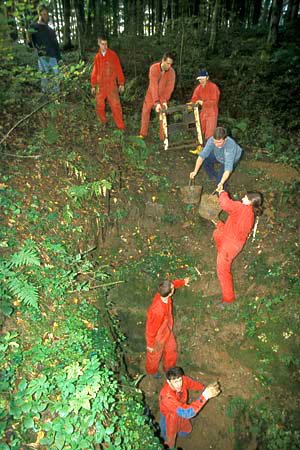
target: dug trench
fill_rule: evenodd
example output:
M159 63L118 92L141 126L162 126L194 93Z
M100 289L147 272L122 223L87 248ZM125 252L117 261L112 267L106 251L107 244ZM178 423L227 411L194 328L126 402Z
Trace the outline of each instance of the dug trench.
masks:
M231 178L229 191L237 196L248 190L258 190L265 193L265 215L260 221L257 240L248 242L243 252L235 263L233 269L237 299L232 311L222 311L218 308L221 298L215 270L216 253L212 239L213 224L201 218L197 213L197 206L185 206L180 196L180 186L188 183L188 175L194 164L194 157L181 151L171 155L162 151L154 156L161 167L170 167L165 175L169 181L168 186L156 191L149 191L145 185L136 193L143 196L145 205L128 218L122 238L128 255L137 254L137 234L148 242L148 248L144 248L138 256L140 263L136 264L133 257L131 267L127 272L126 283L112 290L109 297L117 312L122 330L126 338L124 346L128 370L133 378L139 379L139 388L143 391L152 416L159 422L158 396L164 379L163 371L161 381L145 375L145 326L146 312L155 293L159 282L166 278L178 278L194 273L190 286L177 291L174 297L175 333L178 345L178 365L182 366L187 374L206 383L219 379L223 390L219 397L209 402L197 418L193 419L193 431L188 438L178 438L177 446L185 450L227 449L244 448L249 450L257 448L257 444L250 434L236 437L232 430L233 421L226 414L230 400L236 397L248 399L257 395L262 399L271 395L269 389L261 386L254 370L259 351L250 352L255 348L246 335L246 320L241 319L239 313L242 303L259 296L266 296L275 292L278 287L258 283L253 274L246 273L248 267L262 252L271 262L273 255L272 248L281 246L274 210L274 201L279 195L274 192L276 183L294 183L299 175L295 170L275 164L250 160L251 156L243 161ZM198 182L203 183L203 192L210 192L214 188L202 172ZM285 208L280 214L291 217L293 212ZM237 447L237 442L242 440L244 447Z
M118 201L129 213L119 218L119 223L103 233L88 216L88 209L74 217L73 226L84 223L80 239L75 244L80 251L95 247L96 257L110 266L120 283L110 289L108 297L111 311L116 313L125 339L122 344L128 371L143 392L149 412L158 424L158 395L164 379L155 380L145 374L145 326L146 312L161 280L191 276L190 287L178 290L174 297L175 332L178 344L178 363L187 374L205 383L219 379L222 387L221 395L208 403L193 421L193 431L187 439L178 438L177 445L184 450L230 449L255 450L258 443L248 431L249 423L237 433L233 429L240 417L229 417L227 412L231 401L236 398L249 399L257 396L264 402L274 401L288 382L290 391L285 394L282 409L287 403L292 410L295 401L292 396L299 386L295 371L290 365L279 369L270 364L265 371L274 381L268 382L257 374L257 367L262 365L263 349L255 336L269 319L268 312L254 320L246 305L257 303L257 309L264 310L263 299L285 290L287 282L280 271L290 268L290 278L294 276L293 259L295 231L299 225L299 216L295 212L295 203L299 200L292 187L298 179L297 171L274 163L254 161L254 154L249 153L237 168L230 181L229 191L238 198L245 190L259 190L265 194L265 212L260 221L256 241L249 240L232 268L238 298L230 311L223 311L218 308L220 301L220 290L215 270L216 253L212 239L213 224L199 217L196 206L184 204L180 196L180 187L188 184L188 176L194 165L195 158L186 151L167 152L154 150L149 155L146 167L142 170L124 170L125 192L117 191ZM50 160L41 166L39 162L24 164L17 174L14 187L25 195L26 203L34 194L41 199L42 206L51 199L51 205L57 209L65 207L65 186L71 183L59 164L54 166ZM203 193L210 193L214 188L202 172L196 180L203 185ZM291 306L283 302L277 316L292 317ZM286 340L282 351L289 355L293 348ZM25 238L29 233L18 223L18 232ZM282 321L274 323L281 334ZM10 172L16 174L16 168L12 162ZM97 302L97 296L95 291L90 301ZM90 164L94 164L94 155L90 155Z

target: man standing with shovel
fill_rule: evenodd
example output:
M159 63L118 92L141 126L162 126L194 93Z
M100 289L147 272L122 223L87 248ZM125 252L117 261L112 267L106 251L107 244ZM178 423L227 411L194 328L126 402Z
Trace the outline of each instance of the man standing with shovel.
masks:
M232 138L227 136L227 131L222 127L217 127L214 132L213 136L209 138L204 148L198 156L194 169L190 174L190 179L194 179L203 164L203 166L208 176L208 177L216 182L218 191L225 190L225 185L238 162L242 154L242 149ZM216 171L215 164L220 165Z
M213 136L214 131L217 125L218 115L218 106L220 95L220 91L217 85L209 80L209 75L206 69L201 69L197 75L197 79L199 82L199 84L194 91L192 97L191 102L192 104L201 105L200 121L201 125L202 132L204 136L206 141ZM189 151L194 154L199 154L202 149L202 146L199 146L194 150Z
M156 113L159 113L163 110L167 109L170 98L174 89L176 76L174 69L172 67L174 60L173 56L169 53L165 53L163 56L161 61L151 65L149 72L149 84L143 105L142 114L141 127L139 136L144 139L148 134L149 122L152 109L154 108ZM162 120L160 126L160 139L164 140L164 134Z

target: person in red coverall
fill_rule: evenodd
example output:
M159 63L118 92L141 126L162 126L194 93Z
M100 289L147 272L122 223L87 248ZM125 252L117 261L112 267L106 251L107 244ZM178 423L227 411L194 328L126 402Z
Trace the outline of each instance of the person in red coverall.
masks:
M197 79L199 84L194 91L192 97L191 102L202 106L200 114L200 119L201 129L206 141L212 136L217 125L218 115L218 106L220 95L220 91L217 85L209 80L209 76L206 69L202 69L198 72ZM202 150L202 146L198 146L196 150L192 151L192 153L197 154Z
M202 383L195 381L189 377L184 375L182 367L173 367L168 370L166 374L166 382L160 392L159 399L160 415L160 423L161 433L166 445L170 448L175 447L176 439L177 435L181 436L185 436L192 431L192 426L190 420L200 411L210 398L216 397L221 392L220 387L218 382L212 383L206 387ZM188 405L188 389L196 390L201 392L198 398Z
M105 101L107 99L111 109L116 126L122 130L125 128L122 115L122 109L120 101L119 94L124 92L124 88L125 80L119 58L115 52L108 48L107 38L101 35L98 39L99 50L95 57L91 77L91 91L92 95L96 95L96 111L102 123L106 125L107 121L105 110Z
M172 67L174 59L170 53L165 53L163 56L161 61L151 65L149 72L149 84L143 104L140 137L145 138L148 134L149 122L152 108L155 108L156 113L159 113L162 109L166 109L170 98L174 89L176 76L174 69ZM164 140L164 135L161 123L160 130L160 139Z
M175 337L173 331L172 296L176 288L184 286L189 286L189 276L183 279L170 281L166 280L159 285L159 288L147 312L146 329L146 370L147 374L152 375L158 378L161 376L158 373L159 364L161 359L163 360L163 368L165 372L171 367L175 366L177 359L177 349Z
M237 201L231 200L227 192L221 191L219 195L220 208L229 214L225 223L220 221L216 223L216 228L213 235L217 250L217 273L222 292L222 305L232 303L235 299L231 269L232 262L242 250L254 225L255 217L261 216L263 199L262 194L258 193L248 192L242 199L242 201Z

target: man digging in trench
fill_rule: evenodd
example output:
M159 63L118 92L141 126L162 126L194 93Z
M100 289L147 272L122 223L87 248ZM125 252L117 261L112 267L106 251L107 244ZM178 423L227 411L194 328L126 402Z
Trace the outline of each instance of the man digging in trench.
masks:
M204 148L200 153L197 158L194 170L190 174L190 179L194 179L201 167L203 166L209 178L216 182L218 191L226 190L226 184L231 174L241 158L242 152L241 148L232 138L227 136L227 132L225 128L221 127L217 127L214 132L213 136L209 138ZM219 166L216 170L215 165Z
M192 430L190 419L197 415L200 410L202 409L209 399L213 398L220 394L221 390L218 382L211 383L207 386L184 375L182 367L173 367L168 370L166 374L166 382L160 392L159 401L161 417L160 422L161 433L166 445L170 448L175 448L176 439L177 435L182 436L187 436ZM188 390L195 390L200 391L199 397L189 404L188 401Z
M163 368L165 372L176 365L177 357L177 347L173 329L172 296L177 288L184 286L189 286L189 276L183 279L170 281L166 280L161 283L157 292L147 312L146 331L146 343L147 347L146 358L146 370L147 374L159 378L161 377L158 371L161 358L163 361Z

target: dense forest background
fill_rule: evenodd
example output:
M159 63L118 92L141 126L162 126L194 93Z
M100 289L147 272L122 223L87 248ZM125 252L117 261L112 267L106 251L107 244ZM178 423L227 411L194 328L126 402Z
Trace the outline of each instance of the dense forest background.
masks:
M0 448L4 450L27 448L64 449L158 450L164 448L158 432L157 398L161 383L144 376L145 343L144 338L145 313L160 277L192 277L191 290L176 297L176 333L181 347L180 362L195 378L201 373L205 384L220 376L224 392L197 417L191 439L180 443L186 450L198 448L221 450L299 450L299 291L299 233L300 89L300 33L299 0L56 0L44 2L50 9L50 25L55 29L62 52L59 74L60 92L49 96L41 93L36 51L27 44L30 24L37 19L37 0L4 0L0 7L0 158L1 178L0 281ZM149 64L160 59L165 50L175 55L176 86L170 103L175 105L190 101L199 68L205 67L221 91L219 121L245 150L245 157L233 175L230 187L234 195L256 188L265 194L265 209L254 244L248 243L233 271L239 297L231 310L224 312L216 307L220 292L215 272L215 250L211 241L212 224L200 218L193 205L183 205L178 194L195 161L188 148L176 153L162 151L157 135L158 119L152 121L148 140L137 139L143 99L147 88ZM118 52L126 77L125 91L121 98L126 127L124 135L110 125L103 131L95 113L95 101L90 92L90 75L99 32L108 34L110 47ZM200 174L205 193L213 191L210 183Z
M242 137L245 144L253 145L284 159L295 161L294 147L298 145L299 79L300 67L299 44L299 0L282 1L278 0L208 1L124 1L68 0L58 1L49 2L51 14L50 24L56 31L62 49L66 72L70 64L79 63L78 69L82 74L78 88L89 95L89 75L94 54L97 49L97 34L105 33L109 36L110 46L118 52L125 71L127 85L123 101L125 110L133 105L140 107L146 87L149 63L161 58L162 53L167 50L174 53L177 79L173 100L180 103L188 101L196 84L195 75L200 67L207 67L212 80L218 84L221 90L220 119L237 138ZM26 46L30 24L37 19L36 10L37 2L7 0L1 10L1 56L3 69L0 74L1 100L6 104L12 104L15 100L20 105L18 94L30 89L38 75L34 72L36 61L34 51ZM65 86L70 80L70 76L66 74L61 79ZM71 78L77 73L74 66ZM285 150L292 151L292 155L287 154Z

